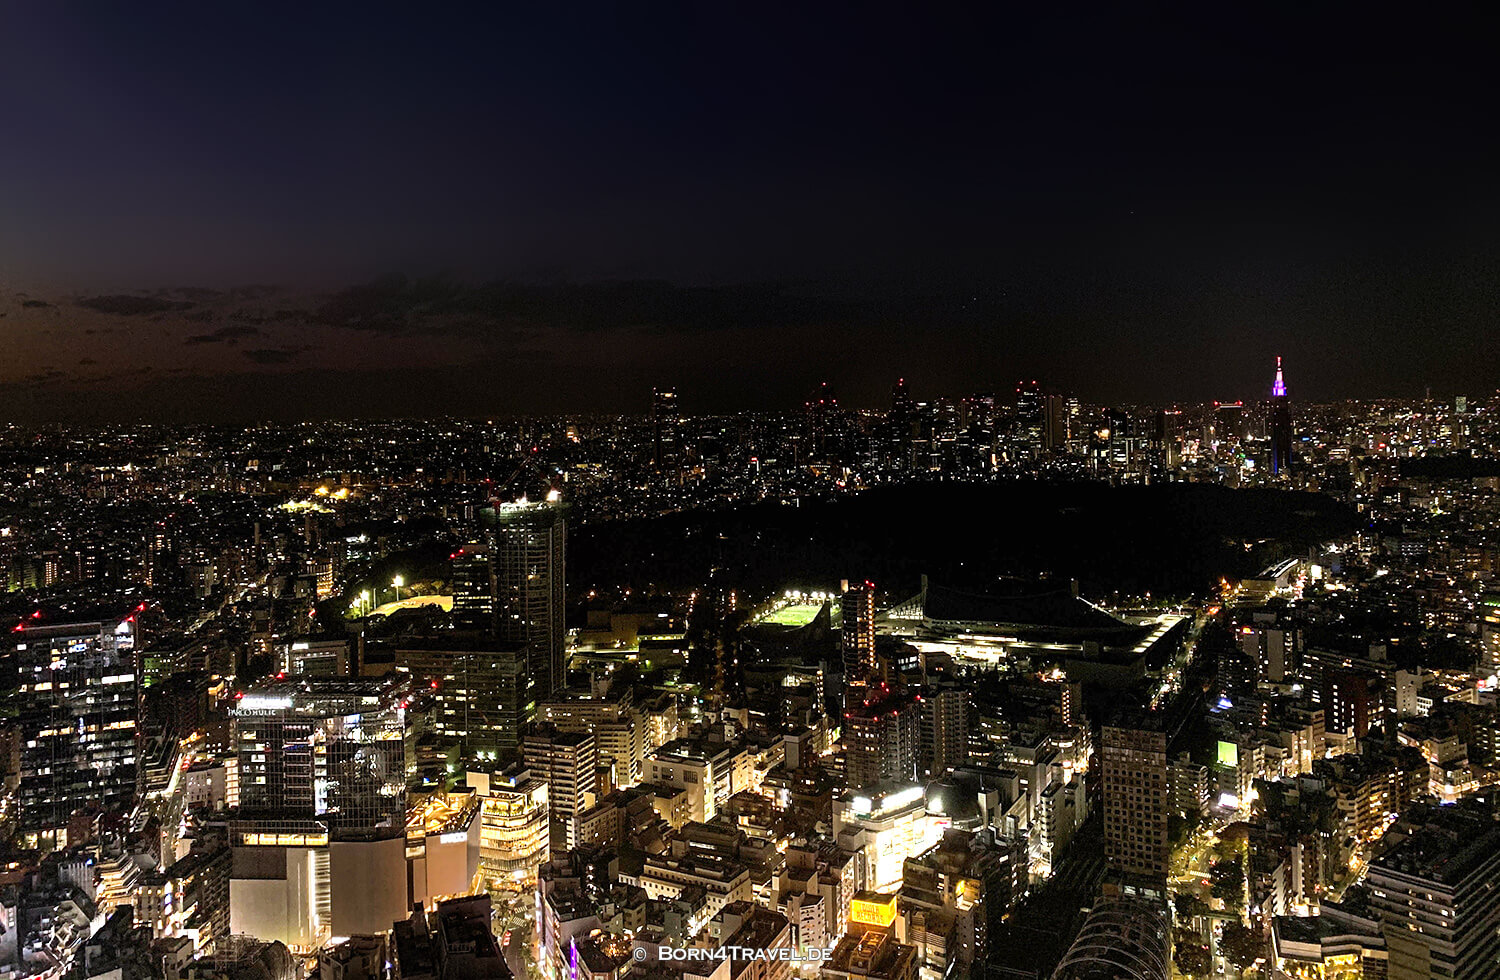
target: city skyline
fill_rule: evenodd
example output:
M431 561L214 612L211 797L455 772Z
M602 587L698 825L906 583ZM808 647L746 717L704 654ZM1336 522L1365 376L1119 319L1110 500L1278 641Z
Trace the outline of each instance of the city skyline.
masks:
M827 371L774 372L782 384L773 390L753 382L760 376L731 373L722 384L691 380L678 384L652 368L615 378L586 390L560 390L546 367L530 364L511 393L497 395L486 367L477 363L441 364L442 356L471 342L462 334L419 354L407 366L348 372L297 363L317 345L278 343L277 338L307 339L291 316L319 318L317 311L248 311L243 306L227 325L204 331L211 319L172 323L171 317L191 317L191 311L171 310L139 318L134 313L94 316L83 333L99 346L129 351L149 362L127 370L117 362L85 357L66 368L13 360L8 370L30 372L15 380L0 379L0 408L12 423L31 425L50 423L91 425L212 423L230 425L308 421L652 415L652 390L687 393L682 416L799 412L820 391L833 394L837 411L887 411L894 385L904 386L922 401L954 400L983 395L1007 402L1013 384L1039 384L1043 390L1100 405L1179 407L1236 402L1262 407L1274 396L1275 384L1264 381L1268 361L1277 371L1283 356L1239 351L1222 384L1198 378L1161 388L1121 387L1118 380L1079 388L1065 383L1069 371L1053 378L1032 373L970 375L971 385L920 384L934 372L912 373L910 363L852 373L840 364ZM1303 377L1328 377L1318 364L1295 364L1297 405L1329 405L1341 402L1481 400L1500 388L1418 385L1411 381L1372 391L1341 386L1318 393ZM123 294L79 300L78 306L197 306L198 302L161 298L216 291L184 290L143 297ZM368 344L372 350L427 344L421 326L357 335L353 346ZM162 335L163 343L144 352L134 348L141 330ZM193 364L158 368L179 346ZM28 313L65 317L49 304L29 308ZM216 294L216 301L234 302L235 289ZM337 329L321 318L315 329ZM41 347L27 353L45 359ZM662 336L655 343L677 343Z
M1493 354L1500 250L1488 25L1464 12L1206 7L1178 12L1085 6L312 4L0 0L0 653L0 980L1500 980L1500 363Z

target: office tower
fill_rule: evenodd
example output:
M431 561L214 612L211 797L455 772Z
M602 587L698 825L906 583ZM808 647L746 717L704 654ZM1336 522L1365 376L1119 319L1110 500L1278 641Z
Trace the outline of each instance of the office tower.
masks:
M1043 419L1043 445L1050 451L1064 449L1069 439L1069 418L1065 399L1059 395L1044 395L1041 400Z
M918 773L924 778L939 778L951 769L967 763L967 743L969 727L969 693L967 687L954 683L945 683L923 689L918 701L920 714L919 757Z
M1035 449L1042 445L1044 424L1044 396L1038 381L1019 381L1016 388L1015 413L1017 425L1017 436L1028 448Z
M555 501L533 504L502 504L493 510L495 527L492 549L500 639L528 645L528 672L536 700L550 696L565 685L564 647L565 637L565 600L564 589L566 524L563 506Z
M680 466L681 460L680 430L681 422L675 389L653 389L652 414L652 462L655 469L660 472L674 470Z
M875 673L878 667L875 650L875 611L873 583L867 581L845 591L841 599L842 631L842 656L846 684L866 683Z
M527 721L534 716L535 704L564 686L565 603L564 598L566 520L565 507L554 499L539 503L523 501L499 504L479 511L480 530L475 540L453 556L455 626L464 631L481 633L492 639L525 646L524 688L519 697Z
M1177 408L1159 411L1157 422L1157 430L1156 434L1158 441L1165 445L1178 441L1183 437L1183 413Z
M1162 410L1158 416L1155 436L1161 464L1168 467L1175 467L1180 463L1183 439L1183 424L1182 413L1179 409Z
M7 655L17 686L13 701L19 735L20 781L17 797L20 832L28 845L64 846L68 822L75 810L93 803L112 810L126 807L137 793L137 761L139 757L140 693L136 622L133 614L123 618L49 626L31 625L39 619L26 620L11 631Z
M396 663L410 671L434 702L433 731L446 744L459 744L466 758L495 761L515 758L523 728L534 718L535 702L528 676L528 651L525 643L509 643L480 634L456 633L444 636L401 640L395 654Z
M842 428L837 397L827 382L823 382L805 401L805 430L803 440L802 463L835 462L842 450Z
M1458 449L1466 448L1468 441L1467 408L1467 396L1460 395L1455 397L1452 415L1449 420L1450 440L1452 447Z
M903 378L893 386L891 408L881 427L881 450L886 466L899 471L913 467L913 443L918 422L917 409Z
M1101 901L1091 910L1078 935L1052 975L1053 980L1167 980L1170 974L1169 962L1171 953L1168 932L1169 915L1164 903L1138 898L1119 898Z
M1104 727L1102 733L1102 762L1101 785L1106 862L1110 871L1159 879L1166 874L1169 850L1167 836L1167 762L1165 733L1145 715Z
M240 809L230 817L230 932L316 948L331 937L381 932L404 913L414 895L426 895L425 882L414 888L408 859L404 681L395 675L383 679L313 678L272 682L245 691L233 710L240 785ZM439 840L418 836L414 845L426 871L435 869L425 852ZM469 815L477 852L477 813ZM466 830L451 847L467 849ZM461 860L448 866L463 874Z
M850 696L863 695L846 708L843 739L846 749L847 786L851 789L862 789L882 782L908 782L915 779L919 716L912 698L905 691L891 690L885 683L876 683L868 688L850 690Z
M1409 812L1402 822L1414 825L1412 833L1370 864L1367 880L1371 910L1379 916L1388 952L1388 980L1428 980L1433 977L1460 980L1493 980L1500 977L1500 891L1494 884L1500 877L1500 828L1482 807L1453 807L1420 806Z
M1235 440L1243 440L1247 434L1247 429L1243 401L1234 402L1214 402L1213 426L1215 439L1220 442Z
M404 837L406 812L405 691L398 678L377 679L304 678L270 682L247 690L235 703L234 717L240 781L241 823L272 825L284 822L325 823L332 839L363 840Z
M1273 475L1283 477L1290 476L1291 464L1292 428L1288 395L1282 372L1281 359L1278 355L1275 377L1273 383L1269 407L1269 416L1271 435L1271 471Z
M496 616L496 593L488 546L481 540L469 544L454 554L451 560L451 576L453 595L451 614L454 627L460 631L481 632L493 635L499 631Z
M546 780L551 811L551 840L555 850L567 849L578 845L576 816L597 803L597 754L594 736L588 732L565 732L550 724L540 723L530 727L523 739L524 764L535 776Z

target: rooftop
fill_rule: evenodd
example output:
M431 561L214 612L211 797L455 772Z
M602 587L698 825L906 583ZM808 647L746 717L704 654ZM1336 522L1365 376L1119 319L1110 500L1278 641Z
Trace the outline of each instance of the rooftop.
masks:
M1422 806L1416 808L1403 817L1403 822L1416 818L1421 821L1409 835L1372 863L1372 868L1409 875L1447 884L1456 884L1475 871L1500 848L1500 825L1488 814L1471 808Z

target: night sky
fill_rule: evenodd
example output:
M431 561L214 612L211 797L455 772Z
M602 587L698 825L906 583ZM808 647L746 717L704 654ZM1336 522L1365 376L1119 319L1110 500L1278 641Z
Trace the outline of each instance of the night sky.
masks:
M573 411L646 411L652 385L677 386L686 411L791 408L824 379L851 405L882 407L898 374L922 397L1006 389L1023 376L1101 403L1263 397L1280 353L1294 400L1489 392L1500 384L1496 321L1500 218L1490 29L1478 23L1436 22L1426 6L1381 23L1366 6L1310 15L1311 5L1201 10L1196 21L1059 4L986 18L871 5L297 4L0 3L0 420L194 420Z

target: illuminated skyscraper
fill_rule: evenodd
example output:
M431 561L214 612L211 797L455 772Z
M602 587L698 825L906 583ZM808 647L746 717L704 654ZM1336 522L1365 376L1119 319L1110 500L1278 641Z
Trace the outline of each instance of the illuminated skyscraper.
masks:
M652 464L657 471L675 470L680 464L680 417L675 389L654 389L652 407Z
M874 585L867 581L848 589L841 598L842 630L842 656L846 684L864 683L876 672Z
M405 692L393 674L390 679L306 678L267 683L246 691L233 709L239 762L241 809L236 826L243 833L307 820L325 824L333 839L362 840L404 838L406 813Z
M892 391L892 404L883 427L885 442L884 449L887 465L897 469L907 469L913 465L913 443L918 422L917 407L903 379L898 380Z
M67 625L35 626L28 620L12 629L7 659L17 682L16 694L9 701L15 710L20 744L19 826L27 843L59 844L73 811L93 802L111 809L127 805L137 791L139 680L135 615L123 618Z
M545 503L514 502L497 504L479 512L480 534L453 559L454 621L458 628L526 647L525 684L520 700L530 721L536 704L564 686L564 590L566 525L564 505L551 498Z
M912 698L903 691L889 689L885 683L876 683L869 687L850 690L850 703L845 712L843 740L846 748L847 785L851 789L862 789L879 783L910 782L915 779L920 726L920 714Z
M548 723L539 723L529 728L524 737L523 752L525 766L547 783L553 828L551 839L558 849L577 846L577 816L594 805L598 798L598 758L595 738L591 732L565 732Z
M1247 432L1243 403L1239 401L1233 402L1214 402L1213 426L1215 439L1220 442L1245 439Z
M1066 400L1060 395L1044 395L1041 400L1043 419L1043 439L1046 450L1053 451L1066 448L1070 433Z
M1276 476L1290 476L1291 464L1292 428L1288 395L1282 372L1281 359L1278 355L1275 376L1269 402L1269 417L1271 433L1271 473Z
M498 635L503 640L527 644L528 671L537 700L552 695L564 685L565 598L564 593L566 524L564 506L557 502L502 504L490 512L496 525L491 549L497 596Z
M1016 388L1015 411L1018 438L1027 448L1034 450L1040 448L1043 443L1046 423L1045 416L1044 396L1038 381L1019 381Z
M1102 767L1101 780L1106 862L1110 871L1162 879L1166 876L1169 850L1167 831L1167 763L1165 734L1148 716L1121 722L1119 726L1105 725L1102 730Z
M803 461L809 463L824 463L837 461L842 451L844 439L843 423L836 394L827 382L822 382L817 390L811 393L805 403L805 429L803 441Z

